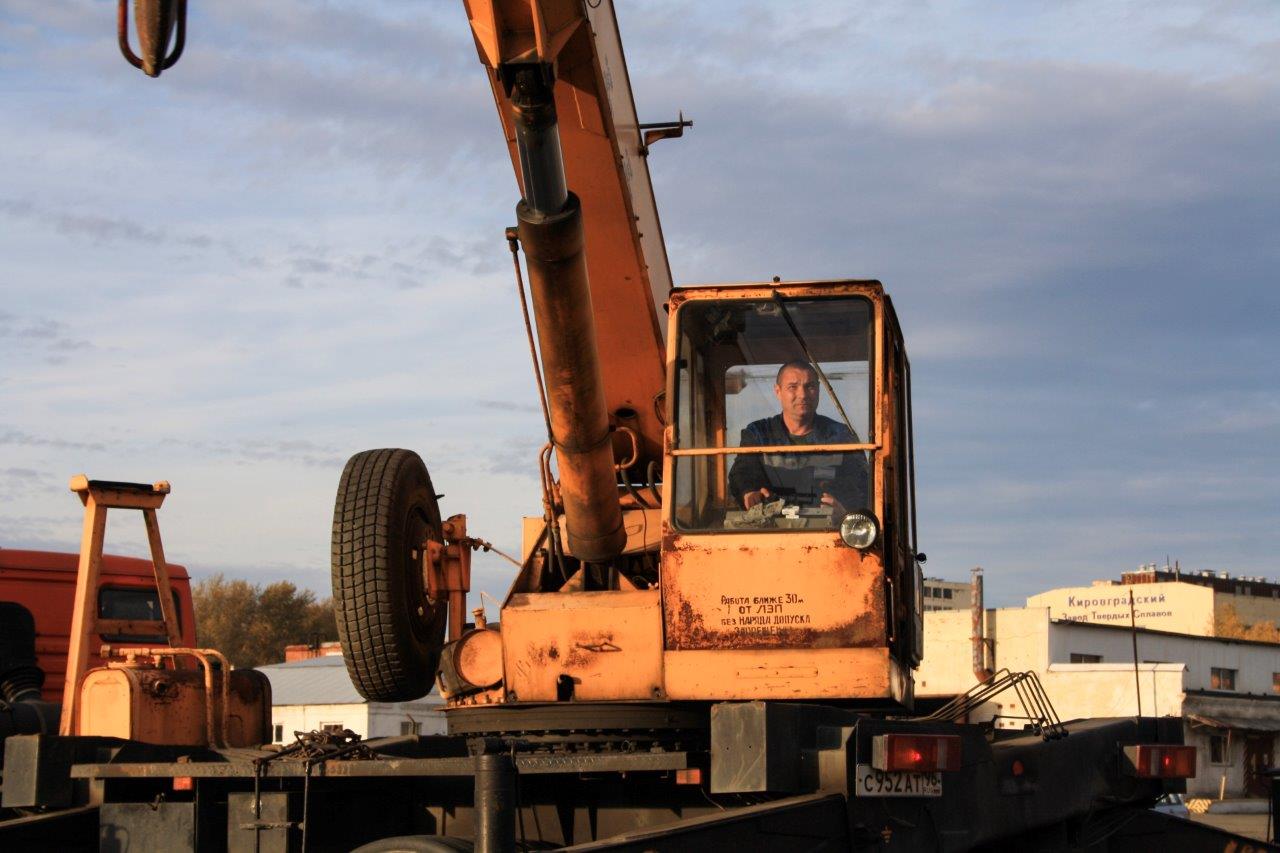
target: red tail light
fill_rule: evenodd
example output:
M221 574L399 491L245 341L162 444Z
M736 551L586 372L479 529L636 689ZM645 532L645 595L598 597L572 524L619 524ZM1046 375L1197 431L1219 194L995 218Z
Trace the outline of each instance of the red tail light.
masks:
M961 761L961 738L955 735L932 735L886 734L875 736L872 740L872 767L884 771L908 771L927 772L959 770Z
M1139 745L1125 747L1124 752L1131 773L1140 778L1179 779L1191 778L1196 775L1196 750L1195 746L1171 745Z
M702 781L702 772L701 768L694 767L677 770L675 774L675 783L681 785L700 785Z

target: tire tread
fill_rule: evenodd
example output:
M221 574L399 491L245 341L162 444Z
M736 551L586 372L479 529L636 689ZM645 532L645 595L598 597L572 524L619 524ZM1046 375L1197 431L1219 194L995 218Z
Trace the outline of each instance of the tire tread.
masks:
M391 564L396 559L389 531L403 520L394 517L397 494L408 478L424 477L428 490L432 487L421 458L412 451L400 449L375 449L355 454L347 463L342 473L335 503L331 547L331 573L337 628L349 675L358 692L371 701L410 701L428 693L434 676L434 663L429 663L408 630L405 615L404 588ZM439 521L432 491L431 506L437 526Z

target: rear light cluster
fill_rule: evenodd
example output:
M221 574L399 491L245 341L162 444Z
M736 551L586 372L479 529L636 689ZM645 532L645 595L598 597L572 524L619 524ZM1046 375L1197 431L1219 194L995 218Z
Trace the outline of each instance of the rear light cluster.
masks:
M961 737L954 735L885 734L876 736L872 740L872 766L879 770L891 772L900 771L931 772L959 770L961 765Z
M1140 778L1165 779L1183 779L1195 777L1196 772L1196 750L1195 746L1171 745L1137 745L1124 747L1124 752L1130 773Z
M681 785L700 785L702 781L702 768L694 767L690 768L680 769L675 772L675 783Z

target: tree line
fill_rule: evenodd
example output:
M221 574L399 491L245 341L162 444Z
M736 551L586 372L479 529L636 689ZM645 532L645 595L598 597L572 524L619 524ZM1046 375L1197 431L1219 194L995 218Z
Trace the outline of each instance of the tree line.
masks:
M1251 623L1244 623L1233 605L1225 605L1215 615L1215 635L1219 637L1275 643L1280 643L1280 626L1275 621L1261 620Z
M316 643L337 640L337 631L331 598L317 600L315 594L288 581L280 581L264 585L251 583L242 579L228 579L219 573L197 583L192 590L198 646L219 649L238 669L283 662L285 646L300 643Z

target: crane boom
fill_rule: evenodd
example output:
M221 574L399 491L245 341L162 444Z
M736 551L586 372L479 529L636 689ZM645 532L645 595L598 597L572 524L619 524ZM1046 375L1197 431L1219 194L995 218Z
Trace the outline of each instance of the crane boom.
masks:
M665 324L659 314L671 287L671 276L646 159L647 149L638 123L612 0L590 4L577 0L464 0L481 60L486 67L518 181L522 176L512 104L498 69L506 64L534 62L555 64L554 94L567 184L582 202L585 250L599 360L608 412L614 426L627 426L639 435L639 471L650 461L662 460L662 395L665 383Z

